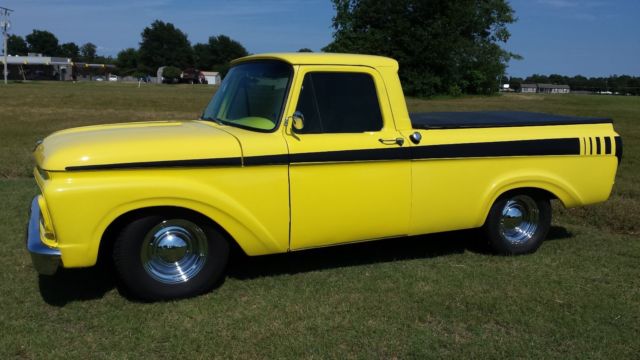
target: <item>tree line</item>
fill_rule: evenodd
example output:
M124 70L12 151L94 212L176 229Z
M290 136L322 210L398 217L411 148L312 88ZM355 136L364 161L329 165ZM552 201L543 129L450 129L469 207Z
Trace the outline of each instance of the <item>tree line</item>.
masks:
M538 84L540 83L570 86L571 91L602 92L608 92L621 94L640 95L640 77L635 77L627 75L614 75L607 77L587 77L580 75L572 77L554 74L548 76L544 75L535 74L526 78L512 77L507 80L511 88L517 91L521 88L522 84Z
M167 70L171 73L179 69L196 68L202 70L214 70L226 73L230 61L249 54L241 43L225 35L209 36L207 43L197 43L192 46L185 33L170 23L157 20L142 31L139 49L129 48L119 52L115 62L123 75L136 75L141 73L152 74L161 66L170 66Z
M84 44L79 46L73 42L69 42L60 44L58 38L51 32L44 30L34 30L23 38L17 35L10 35L7 40L8 54L15 55L26 55L29 53L39 53L48 56L70 58L74 61L92 63L112 63L112 58L97 55L97 46L90 42Z
M192 46L186 34L172 24L157 20L142 31L140 44L138 48L128 48L119 52L115 58L108 56L98 56L97 51L97 46L90 42L79 46L73 42L64 43L60 44L58 38L51 32L44 30L33 30L30 34L23 37L16 35L9 36L7 45L9 54L16 55L26 55L30 53L38 53L48 56L71 58L73 62L116 64L118 74L124 76L128 75L137 77L155 74L157 69L162 66L168 66L168 73L179 73L181 69L193 68L226 72L231 60L248 55L247 51L242 44L225 35L210 36L206 43L198 43Z
M518 19L508 0L331 0L336 13L332 21L333 41L321 50L328 52L357 53L387 56L398 60L400 67L399 74L406 94L416 96L475 94L488 94L496 92L504 79L508 61L523 58L502 48L511 37L507 27ZM156 20L142 31L139 47L121 50L115 58L97 56L95 44L89 43L79 46L73 43L58 44L57 38L48 31L35 30L24 38L13 35L9 38L9 52L16 54L34 52L71 58L75 61L112 63L118 66L119 75L141 76L154 73L159 66L168 66L168 73L179 73L180 69L195 68L202 70L216 70L225 74L231 60L248 55L245 46L225 35L210 36L207 42L192 44L185 33L170 23ZM638 78L627 76L615 76L607 78L595 78L534 75L526 79L512 78L509 83L517 90L522 83L545 83L566 84L575 90L620 92L638 94ZM311 51L307 47L298 51Z

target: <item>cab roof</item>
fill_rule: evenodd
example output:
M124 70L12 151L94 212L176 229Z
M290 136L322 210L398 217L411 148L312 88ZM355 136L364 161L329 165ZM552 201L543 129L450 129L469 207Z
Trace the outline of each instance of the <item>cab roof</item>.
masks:
M234 65L243 62L258 60L280 60L288 63L292 65L346 65L357 66L380 67L390 67L398 69L398 64L396 60L386 57L370 55L329 53L269 53L252 55L233 60L232 63Z

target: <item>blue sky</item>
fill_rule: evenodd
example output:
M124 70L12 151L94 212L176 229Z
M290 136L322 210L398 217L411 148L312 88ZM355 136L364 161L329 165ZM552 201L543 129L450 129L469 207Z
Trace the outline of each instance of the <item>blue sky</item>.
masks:
M171 22L187 33L192 43L203 42L211 35L226 34L239 41L252 53L279 51L295 51L305 46L317 51L332 40L331 20L334 11L329 0L205 0L189 1L167 0L108 0L104 1L40 0L0 0L0 5L15 10L11 17L13 24L11 32L23 36L35 29L44 29L53 32L61 42L96 43L100 54L111 55L126 47L137 47L142 29L156 19ZM615 74L640 75L640 0L511 0L519 20L509 27L513 36L504 48L524 56L524 61L512 61L508 71L509 75L526 76L534 73L545 74L557 73L567 75L605 76Z

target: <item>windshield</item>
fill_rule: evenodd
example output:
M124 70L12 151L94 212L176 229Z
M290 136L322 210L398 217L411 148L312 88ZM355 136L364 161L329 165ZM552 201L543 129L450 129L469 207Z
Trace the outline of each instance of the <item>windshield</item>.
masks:
M276 127L280 118L286 94L292 73L291 65L278 61L261 61L240 64L231 68L218 90L204 111L202 119L209 120L228 125L261 131L271 131Z

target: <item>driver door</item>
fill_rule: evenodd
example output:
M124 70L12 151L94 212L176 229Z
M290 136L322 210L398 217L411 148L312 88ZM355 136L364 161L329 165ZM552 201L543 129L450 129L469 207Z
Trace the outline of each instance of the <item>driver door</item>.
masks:
M382 78L373 68L355 66L301 66L297 75L288 116L292 116L296 111L304 117L302 130L294 130L289 123L285 135L289 151L290 163L289 167L291 216L290 249L294 250L366 240L394 237L408 234L410 211L411 173L408 144L395 128Z

